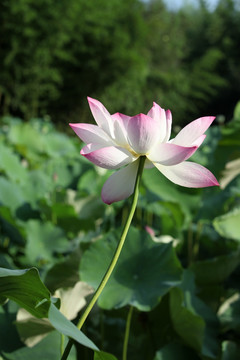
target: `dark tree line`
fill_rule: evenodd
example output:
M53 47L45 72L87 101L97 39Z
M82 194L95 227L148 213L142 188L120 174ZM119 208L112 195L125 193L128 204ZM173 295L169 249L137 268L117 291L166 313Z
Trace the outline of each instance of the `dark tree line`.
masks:
M55 120L86 121L87 112L86 95L95 97L104 102L110 111L120 111L131 114L147 111L153 100L165 107L173 110L175 120L182 124L191 120L192 116L221 113L230 116L234 105L240 97L240 9L233 0L219 0L218 6L213 12L209 11L204 0L199 0L199 8L188 7L175 12L167 10L162 0L154 0L143 3L139 0L60 0L1 0L0 5L0 111L2 115L9 114L21 116L27 118L48 114Z

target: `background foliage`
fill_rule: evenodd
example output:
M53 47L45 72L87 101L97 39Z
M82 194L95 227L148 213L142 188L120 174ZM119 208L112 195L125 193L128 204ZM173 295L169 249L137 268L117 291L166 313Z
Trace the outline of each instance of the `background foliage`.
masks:
M224 114L230 121L233 107L240 97L239 39L240 8L234 0L220 0L214 11L208 11L207 1L201 0L198 7L185 7L177 11L169 11L161 0L152 0L144 2L137 0L102 0L94 1L64 0L60 2L52 0L2 0L0 6L0 111L5 115L10 113L27 118L49 114L55 121L71 119L73 121L86 120L86 96L96 97L112 111L118 110L124 113L132 114L147 110L151 105L153 99L165 108L174 108L175 121L182 125L190 121L192 116L197 117L204 114Z

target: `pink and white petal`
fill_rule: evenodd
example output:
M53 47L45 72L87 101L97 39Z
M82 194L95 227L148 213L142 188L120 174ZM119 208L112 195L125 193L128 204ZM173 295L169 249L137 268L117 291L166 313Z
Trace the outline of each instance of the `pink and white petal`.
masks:
M159 123L159 142L162 142L166 137L167 126L166 119L166 114L165 110L160 107L157 103L153 102L153 106L149 111L147 115Z
M74 131L81 140L86 143L95 143L102 144L106 146L112 145L114 144L113 142L104 130L103 130L99 127L95 125L82 123L78 123L74 124L71 123L69 124Z
M148 159L153 162L156 163L166 166L170 166L178 164L189 158L196 150L198 146L189 147L185 147L177 145L170 143L160 143L162 144L157 144L153 149L147 156Z
M186 161L174 166L165 166L155 163L154 164L161 173L171 181L176 184L186 187L193 188L199 188L213 186L219 186L218 182L214 175L206 168L196 163Z
M199 137L205 133L205 132L209 127L215 118L216 117L210 116L206 117L202 117L193 121L182 129L172 141L172 143L179 145L186 146L191 146Z
M88 102L93 116L95 120L99 127L103 129L108 135L114 139L114 135L113 122L110 114L107 110L102 103L95 99L88 97Z
M138 170L139 160L138 160L119 170L110 176L105 183L102 189L101 195L102 199L106 204L110 204L127 198L133 193L136 179L137 172Z
M132 117L118 112L116 113L115 113L111 115L114 120L116 120L121 121L124 125L126 128L129 119Z
M140 155L144 155L149 152L154 145L159 141L160 131L159 122L146 115L142 114L139 114L129 119L127 130L128 136L128 140L129 144L136 153Z
M201 136L192 143L193 146L197 146L198 147L202 144L206 137L205 133L204 135Z
M166 110L166 136L164 140L162 141L165 142L169 141L171 133L172 123L172 115L170 110Z
M131 153L127 150L119 147L112 146L104 147L100 144L88 144L80 152L83 156L96 165L103 168L110 169L117 169L121 167L134 161L135 159Z
M116 113L112 115L112 116L114 127L114 137L116 144L121 145L119 146L124 146L128 145L127 130L128 120L129 122L130 117L126 115L120 113Z

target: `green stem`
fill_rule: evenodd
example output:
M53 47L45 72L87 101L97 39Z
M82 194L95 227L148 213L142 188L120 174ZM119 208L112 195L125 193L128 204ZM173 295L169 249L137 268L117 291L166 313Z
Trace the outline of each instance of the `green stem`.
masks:
M132 203L128 218L127 219L120 239L110 264L101 282L88 305L79 321L78 326L79 330L81 329L85 321L97 300L102 292L112 273L115 267L119 257L127 235L128 231L136 209L139 193L139 187L144 165L145 160L145 156L141 156L139 160L139 165L135 184ZM66 360L70 352L71 348L74 342L70 339L66 347L63 355L61 360Z
M126 325L124 340L123 349L123 353L122 360L127 360L127 353L128 343L130 331L131 322L133 310L133 307L131 306L128 313Z

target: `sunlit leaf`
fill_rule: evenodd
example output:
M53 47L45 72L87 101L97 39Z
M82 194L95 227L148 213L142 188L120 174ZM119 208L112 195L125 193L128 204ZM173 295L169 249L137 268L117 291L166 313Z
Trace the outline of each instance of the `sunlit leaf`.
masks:
M240 219L240 208L238 207L227 213L221 216L214 219L213 224L217 232L222 236L230 239L234 239L240 241L240 233L239 229Z
M93 289L87 284L81 281L78 281L73 287L69 288L62 288L57 290L54 294L55 297L60 298L61 302L60 311L66 318L70 320L74 320L77 316L78 312L86 305L86 299L85 301L86 296L87 296L93 293Z
M224 302L219 309L218 313L222 328L222 331L226 332L232 330L236 331L236 332L240 333L240 297L239 293L236 293L233 295Z
M240 101L238 101L234 109L234 113L233 116L234 120L238 122L239 124L240 122Z
M40 319L33 316L28 312L24 309L22 308L18 310L16 321L16 327L18 331L20 337L23 343L25 343L28 347L32 347L34 346L47 336L50 332L54 331L54 327L51 324L47 318L40 318Z
M237 177L240 173L240 159L238 158L227 163L221 177L220 181L220 185L223 190L235 177Z
M27 345L31 347L35 345L45 337L47 336L49 332L53 331L54 329L50 322L47 318L39 319L32 316L32 315L22 308L17 312L17 318L16 325L22 341ZM77 282L73 288L58 289L53 296L61 299L61 305L59 311L69 320L73 320L77 315L81 308L83 308L86 303L85 297L91 293L92 293L92 289L86 284L82 282Z

